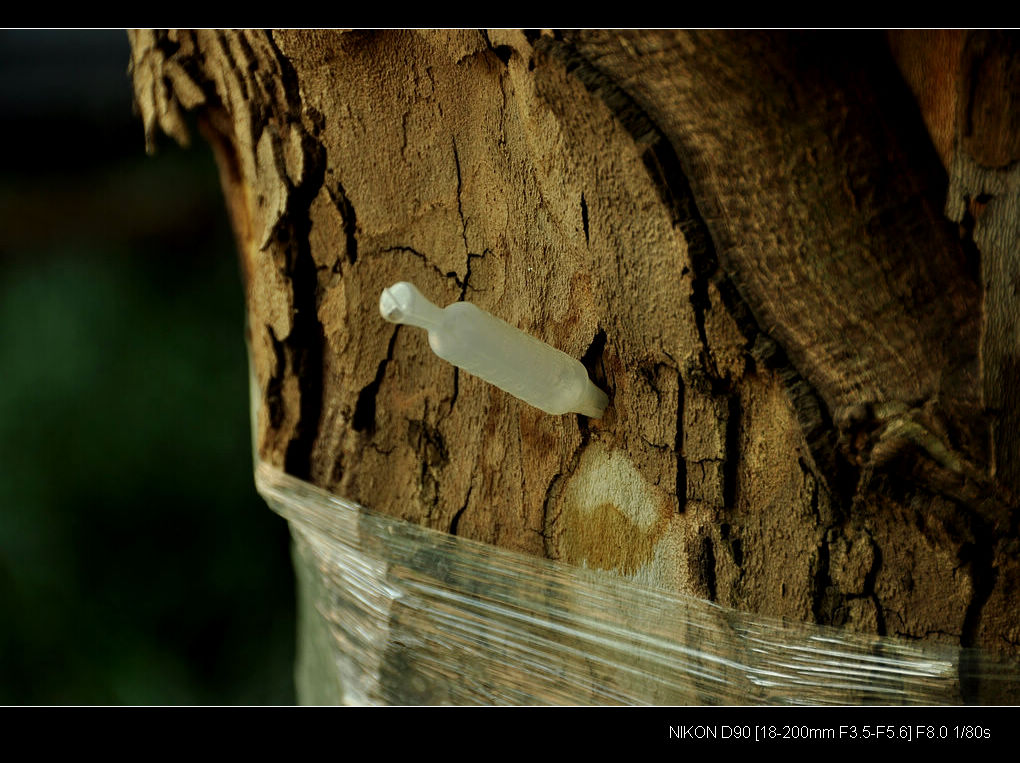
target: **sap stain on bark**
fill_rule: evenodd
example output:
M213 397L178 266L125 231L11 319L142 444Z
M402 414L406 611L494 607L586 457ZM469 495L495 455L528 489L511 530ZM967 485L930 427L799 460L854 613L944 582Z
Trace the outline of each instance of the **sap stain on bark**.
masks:
M572 563L633 576L642 568L654 562L658 545L675 512L672 497L652 485L641 475L623 452L610 450L600 443L593 443L585 450L576 469L566 485L560 498L558 516L552 531L560 557Z

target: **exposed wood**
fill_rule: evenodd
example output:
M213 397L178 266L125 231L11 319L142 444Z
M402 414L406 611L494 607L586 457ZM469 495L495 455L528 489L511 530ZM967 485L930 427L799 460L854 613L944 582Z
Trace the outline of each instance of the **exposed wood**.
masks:
M990 425L992 474L1015 492L1020 484L1020 402L1017 398L1017 360L1020 355L1020 305L1017 300L1020 197L1017 162L1020 157L1020 38L1013 32L956 32L891 33L891 45L898 65L917 100L922 114L950 177L945 215L960 225L964 245L971 247L970 260L980 264L980 282L983 288L983 317L980 355L983 405L993 420Z
M185 112L194 110L218 157L246 274L251 352L261 403L256 443L261 457L334 492L404 519L512 549L597 568L749 610L910 637L1015 650L1020 642L1016 510L1016 164L1010 139L980 139L982 119L1001 131L1013 124L1014 40L938 37L935 44L963 55L959 68L915 69L944 83L963 71L980 83L970 101L945 94L916 106L881 35L636 32L221 32L133 33L135 88L150 147L159 131L186 140ZM421 332L386 324L375 308L381 289L407 279L440 305L465 298L584 361L612 401L602 420L547 416L434 358ZM973 131L946 139L946 113L966 113Z
M948 168L952 162L957 141L956 128L961 78L962 54L967 32L960 30L897 30L887 34L890 50L906 84L910 89L931 139L943 165Z

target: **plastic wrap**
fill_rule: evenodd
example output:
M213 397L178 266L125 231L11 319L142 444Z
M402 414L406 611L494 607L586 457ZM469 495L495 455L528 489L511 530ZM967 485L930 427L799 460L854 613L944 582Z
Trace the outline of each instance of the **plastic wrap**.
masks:
M290 521L301 590L298 689L301 702L319 704L922 704L1007 702L1020 684L1019 665L974 650L924 645L751 615L695 599L629 583L608 574L527 556L423 528L373 512L260 463L256 469L256 485L273 509Z

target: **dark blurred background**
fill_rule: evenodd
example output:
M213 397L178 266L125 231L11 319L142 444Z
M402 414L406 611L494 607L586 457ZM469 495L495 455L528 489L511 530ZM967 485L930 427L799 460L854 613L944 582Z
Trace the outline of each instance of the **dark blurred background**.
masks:
M253 488L242 290L236 254L210 150L197 135L187 151L164 139L157 157L146 157L141 122L132 109L128 41L123 31L2 31L0 35L0 121L4 159L0 176L0 704L288 704L293 702L294 588L286 525L259 498Z

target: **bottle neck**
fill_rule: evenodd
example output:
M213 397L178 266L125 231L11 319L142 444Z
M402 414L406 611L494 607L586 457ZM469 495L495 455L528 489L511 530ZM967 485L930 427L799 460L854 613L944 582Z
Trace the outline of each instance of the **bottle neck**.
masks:
M391 322L416 326L431 331L439 327L443 318L443 310L425 298L414 285L408 282L400 282L384 290L380 298L380 312L385 319Z

